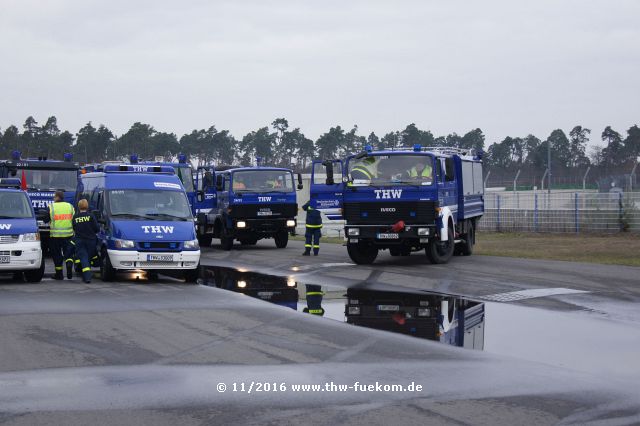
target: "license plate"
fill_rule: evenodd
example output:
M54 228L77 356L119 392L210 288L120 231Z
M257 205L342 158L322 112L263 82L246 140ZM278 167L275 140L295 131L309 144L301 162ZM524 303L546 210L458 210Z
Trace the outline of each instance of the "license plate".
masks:
M2 255L1 257L0 255L0 263L3 264L10 263L10 256L6 255Z
M173 255L158 255L150 254L148 255L147 256L147 260L150 261L173 261Z
M270 211L258 211L257 214L257 216L271 216L274 214Z
M378 239L399 239L399 234L397 233L378 233L377 236Z
M399 311L399 305L378 305L378 310L381 311Z

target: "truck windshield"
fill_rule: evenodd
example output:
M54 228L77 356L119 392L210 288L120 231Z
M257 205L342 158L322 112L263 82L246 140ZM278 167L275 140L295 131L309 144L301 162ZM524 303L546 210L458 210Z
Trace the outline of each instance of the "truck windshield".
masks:
M294 191L293 180L293 175L291 171L273 170L248 170L244 171L237 171L233 173L232 179L233 191L238 192L290 192Z
M21 218L29 218L33 217L31 205L27 196L21 192L0 192L0 219Z
M184 187L186 192L194 192L194 182L192 169L189 165L189 167L174 167L176 174L180 179Z
M16 177L21 179L24 171L24 173L28 189L33 190L56 191L54 190L75 191L77 186L77 170L45 169L17 169Z
M354 186L385 185L433 185L433 161L432 157L428 155L406 154L393 154L391 155L371 155L361 158L354 158L350 160L348 165L350 185Z
M106 202L110 216L126 220L161 220L166 221L177 220L181 221L192 220L191 211L185 193L180 191L141 189L128 189L126 190L111 190L107 192Z

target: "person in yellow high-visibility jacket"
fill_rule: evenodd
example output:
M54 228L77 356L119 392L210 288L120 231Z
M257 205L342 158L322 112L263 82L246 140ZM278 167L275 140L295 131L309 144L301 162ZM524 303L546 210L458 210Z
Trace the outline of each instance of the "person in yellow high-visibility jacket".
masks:
M408 176L415 179L432 179L432 168L430 164L424 164L428 161L426 160L422 161L418 161L414 167L407 171Z
M357 180L370 180L378 177L378 162L375 157L367 157L360 161L353 167L351 171L351 175L352 179Z
M67 278L72 279L74 261L73 256L74 249L71 242L74 235L72 218L76 212L70 203L64 202L64 193L61 191L56 191L54 195L54 202L50 204L44 219L45 223L50 223L50 247L55 269L54 279L59 280L63 280L63 262L66 263Z

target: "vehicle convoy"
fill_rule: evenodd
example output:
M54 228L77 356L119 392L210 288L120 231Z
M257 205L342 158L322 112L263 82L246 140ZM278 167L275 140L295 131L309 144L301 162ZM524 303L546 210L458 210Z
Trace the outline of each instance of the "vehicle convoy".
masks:
M26 192L21 189L21 179L7 178L0 178L0 273L13 273L20 280L24 278L30 282L38 282L42 279L45 266L41 249L40 236L33 207Z
M453 254L470 255L473 251L477 223L484 211L484 195L481 154L474 155L465 150L453 148L425 148L417 145L412 148L374 151L368 145L363 152L347 157L345 161L337 160L314 161L312 172L311 198L317 201L318 208L331 219L345 218L345 237L349 256L356 264L372 264L381 250L389 249L391 256L406 256L414 252L424 250L431 263L439 264L448 262Z
M255 245L259 239L274 238L277 249L287 247L289 233L295 230L298 207L297 204L293 173L290 169L257 166L255 167L241 167L222 170L218 168L216 175L217 206L209 217L213 227L212 232L213 238L219 238L223 249L231 250L235 239L244 245ZM302 189L302 180L299 174L297 189Z
M194 170L187 158L186 154L179 154L176 162L154 161L140 161L136 154L130 155L130 163L141 167L148 166L169 166L174 168L176 174L181 181L186 192L193 215L196 219L196 227L198 240L202 246L210 246L213 235L213 221L209 222L211 212L216 206L216 193L212 178L215 174L215 170L213 166L201 166Z
M485 312L483 303L467 300L430 292L403 290L378 290L369 288L348 288L347 293L347 301L345 312L347 323L424 338L466 348L482 350L484 346L484 326Z
M64 201L74 202L79 166L77 162L73 162L73 154L64 154L64 161L50 160L45 157L22 159L20 151L13 151L11 160L0 161L0 178L16 178L20 180L22 188L27 192L37 217L43 214L53 201L53 196L56 190L64 191ZM39 220L38 225L43 249L47 250L49 238L49 225Z
M193 217L184 188L173 167L165 166L148 166L107 164L99 171L82 174L78 183L77 197L89 200L89 208L95 215L100 225L97 251L101 259L101 276L104 281L112 281L118 271L133 270L144 270L154 274L162 270L182 271L183 277L188 281L195 281L198 276L200 249L196 236Z

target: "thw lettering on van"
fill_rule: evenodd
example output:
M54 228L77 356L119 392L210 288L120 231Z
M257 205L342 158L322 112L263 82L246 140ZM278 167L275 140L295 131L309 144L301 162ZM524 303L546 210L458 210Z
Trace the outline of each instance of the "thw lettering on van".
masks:
M11 229L12 225L13 224L0 224L0 230L7 230Z
M272 199L272 197L268 196L259 196L258 199L259 202L270 202Z
M144 233L169 233L169 234L173 233L174 227L175 226L141 226L141 227L144 231Z
M401 197L403 190L401 189L392 189L388 190L374 190L374 191L376 195L376 199L394 199L401 198Z

